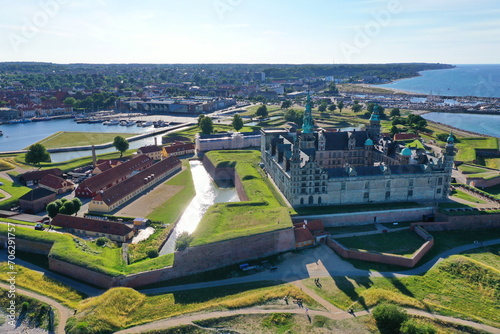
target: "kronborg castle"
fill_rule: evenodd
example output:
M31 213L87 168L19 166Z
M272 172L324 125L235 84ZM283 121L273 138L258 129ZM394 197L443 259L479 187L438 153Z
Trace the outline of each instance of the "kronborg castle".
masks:
M438 158L420 150L401 147L381 133L379 109L375 108L371 116L369 124L364 131L330 132L314 129L311 100L308 95L302 133L290 132L284 129L261 129L261 151L265 169L292 206L336 205L404 201L439 201L447 198L455 152L453 136L449 137L444 151Z

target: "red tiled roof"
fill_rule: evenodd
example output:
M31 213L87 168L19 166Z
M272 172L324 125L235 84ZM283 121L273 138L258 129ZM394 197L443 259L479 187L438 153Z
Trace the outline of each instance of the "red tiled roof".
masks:
M142 171L110 188L96 194L96 196L92 199L95 201L102 201L109 206L117 202L131 193L140 188L149 181L144 180L152 175L156 178L166 173L176 166L181 164L181 162L177 157L173 156L174 157L169 157L154 164L150 167Z
M142 152L142 154L157 152L162 151L162 148L156 145L147 145L149 146L144 146L139 148L138 151Z
M102 173L96 175L92 177L81 182L78 188L81 189L85 189L87 188L90 192L94 193L118 180L131 174L133 171L142 169L148 165L152 164L153 160L145 155L141 155Z
M308 229L302 228L296 228L294 229L295 239L296 243L303 242L307 241L314 240L314 236L312 234Z
M415 139L419 137L419 135L418 134L408 133L398 133L394 135L394 139L395 141L400 140L406 140Z
M58 214L52 219L52 225L69 228L107 234L122 236L129 234L133 229L133 228L123 223L101 220L80 217Z
M54 175L59 176L63 174L63 172L58 168L51 168L53 169L40 170L27 172L20 175L19 177L25 181L25 182L29 181L38 180L42 179L44 176L49 175Z
M164 147L165 151L170 154L172 153L181 152L192 150L196 149L193 143L177 143L179 144L175 144L168 146Z
M105 163L107 163L113 167L114 167L122 163L123 162L117 159L100 159L96 161L96 166Z
M53 196L54 196L55 199L55 192L49 190L44 188L35 188L19 198L19 200L24 200L32 202L37 200L40 199Z
M39 182L40 185L44 185L51 188L56 189L60 189L66 186L64 184L66 181L67 185L73 184L72 182L68 180L68 181L60 177L49 174L49 175L44 176Z
M101 173L110 169L114 167L113 166L110 161L106 161L106 162L99 164L95 165L97 166L95 167L101 171Z
M304 226L306 226L308 230L309 230L312 232L323 231L324 229L324 225L322 221L320 220L314 220L310 221L307 221L307 225L305 222L295 223L294 226L296 228L300 228Z

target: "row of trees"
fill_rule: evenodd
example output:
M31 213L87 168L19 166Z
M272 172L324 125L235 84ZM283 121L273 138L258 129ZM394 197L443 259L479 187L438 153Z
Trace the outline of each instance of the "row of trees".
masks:
M64 198L55 201L50 203L46 207L47 215L51 218L53 218L59 213L67 215L77 214L81 207L82 203L79 198L76 197L71 200Z

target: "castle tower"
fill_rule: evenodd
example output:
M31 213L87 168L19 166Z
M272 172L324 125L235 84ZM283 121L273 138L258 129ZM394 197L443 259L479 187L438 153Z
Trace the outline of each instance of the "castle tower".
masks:
M450 131L450 135L447 139L447 143L445 147L444 158L444 165L445 171L449 172L451 176L451 174L454 162L455 150L454 142L455 140L453 135Z
M372 166L373 164L373 155L374 141L369 138L365 140L364 147L364 165L367 166Z
M314 121L312 115L312 104L309 92L308 93L306 101L306 106L303 119L302 133L300 137L300 149L315 149L315 139L313 130L314 126Z
M370 118L370 123L367 127L367 130L371 138L373 139L379 136L381 127L380 122L380 116L379 112L380 112L378 104L374 106L373 112Z

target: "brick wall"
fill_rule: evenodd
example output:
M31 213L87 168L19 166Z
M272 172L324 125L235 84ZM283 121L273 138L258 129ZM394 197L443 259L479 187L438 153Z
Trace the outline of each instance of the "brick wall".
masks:
M53 243L45 243L28 240L23 239L19 238L16 238L15 242L16 249L21 251L39 254L48 255L52 247ZM0 235L0 244L2 248L7 241L7 235Z
M461 216L447 216L440 214L436 218L442 218L441 216L447 217L448 221L446 222L432 222L420 224L416 223L411 225L418 225L422 226L425 230L430 231L438 231L459 230L470 229L493 228L500 228L500 214L477 215Z
M314 220L318 219L323 221L325 227L332 227L345 226L369 224L374 222L374 217L377 217L377 222L391 222L414 221L418 221L422 220L423 215L432 214L434 213L434 208L430 207L424 207L422 208L403 209L393 210L374 211L354 213L347 213L323 215L297 216L292 218L294 223L303 221L305 219L310 220Z
M415 227L415 232L425 240L424 244L410 257L405 257L400 255L360 251L346 248L343 245L331 238L327 238L326 241L327 245L340 255L345 258L355 259L360 260L395 265L412 268L417 264L420 260L434 245L434 239L426 231Z

